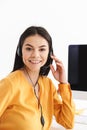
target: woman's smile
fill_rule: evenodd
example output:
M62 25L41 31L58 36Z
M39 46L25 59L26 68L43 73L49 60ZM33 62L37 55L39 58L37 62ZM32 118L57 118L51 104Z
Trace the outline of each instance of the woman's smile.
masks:
M37 64L41 63L41 60L28 60L29 62L33 64Z

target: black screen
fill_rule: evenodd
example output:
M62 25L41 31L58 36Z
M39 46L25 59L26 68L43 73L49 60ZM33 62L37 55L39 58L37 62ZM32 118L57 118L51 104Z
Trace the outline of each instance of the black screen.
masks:
M87 45L69 45L68 50L68 81L71 85L71 89L74 90L76 90L87 91Z

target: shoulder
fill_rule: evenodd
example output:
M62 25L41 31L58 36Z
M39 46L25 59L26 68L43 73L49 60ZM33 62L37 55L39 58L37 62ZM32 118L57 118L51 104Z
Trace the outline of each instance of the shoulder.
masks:
M23 74L21 70L17 70L15 71L10 73L6 78L9 80L16 80L21 79L23 75L21 74Z
M11 84L15 84L18 80L20 80L22 76L22 72L19 70L12 72L7 75L7 76L0 80L0 85L5 84L7 84L11 86Z

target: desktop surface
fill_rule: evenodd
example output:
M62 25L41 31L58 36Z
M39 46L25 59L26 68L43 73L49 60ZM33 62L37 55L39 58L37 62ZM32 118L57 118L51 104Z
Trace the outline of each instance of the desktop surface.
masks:
M87 102L87 91L82 91L76 90L72 90L72 94L74 99L80 100L84 100L82 101L86 100Z
M52 125L51 124L51 129L49 130L83 130L81 129L86 130L87 130L87 100L85 100L77 98L78 99L74 99L75 104L76 108L75 121L74 128L72 129L66 129L57 123L56 124L55 118L53 118Z
M75 123L84 124L82 125L87 125L87 100L74 99L75 104L76 108L75 122Z

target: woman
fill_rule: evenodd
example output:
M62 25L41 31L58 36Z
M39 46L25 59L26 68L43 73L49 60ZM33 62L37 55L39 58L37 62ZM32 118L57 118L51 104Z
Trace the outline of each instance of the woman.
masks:
M64 67L62 63L53 53L52 40L49 34L45 28L36 26L31 26L24 31L21 36L18 43L13 70L9 75L0 81L0 130L50 130L50 128L52 120L53 114L55 117L57 122L66 128L72 128L74 124L74 105L72 99L72 95L71 91L70 86L66 79ZM53 83L50 78L47 77L48 74L50 70L50 68L54 77L58 82L58 88L57 91ZM56 70L52 64L53 59L54 60L56 65ZM60 97L61 94L61 99Z

